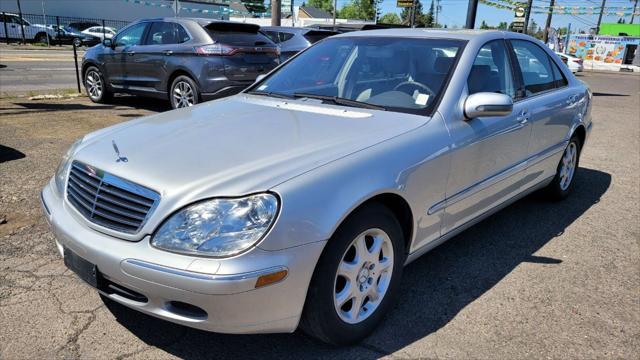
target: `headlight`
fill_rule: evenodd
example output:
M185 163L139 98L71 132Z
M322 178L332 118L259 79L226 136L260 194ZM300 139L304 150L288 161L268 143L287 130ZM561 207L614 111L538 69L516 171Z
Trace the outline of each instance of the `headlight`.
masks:
M218 257L225 257L237 254L249 248L262 238L275 220L278 209L278 200L275 195L264 193L236 199L213 199L194 204L179 211L164 222L151 241L152 245L161 249L180 253Z
M68 173L71 163L71 159L73 155L81 143L82 143L83 139L81 138L74 142L70 147L62 158L60 164L59 164L55 174L55 182L57 191L60 195L64 194L64 189L66 177Z

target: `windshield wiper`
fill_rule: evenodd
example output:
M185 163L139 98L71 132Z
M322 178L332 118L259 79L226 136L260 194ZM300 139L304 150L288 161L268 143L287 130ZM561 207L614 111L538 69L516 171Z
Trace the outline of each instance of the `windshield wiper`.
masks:
M330 101L336 104L341 105L363 108L379 110L387 110L387 108L383 106L363 102L340 97L306 93L294 93L293 96L297 98L306 98L317 99L325 101Z
M278 93L272 92L262 91L252 90L254 91L249 91L246 93L255 95L268 96L278 98L288 99L292 99L296 98L294 96Z

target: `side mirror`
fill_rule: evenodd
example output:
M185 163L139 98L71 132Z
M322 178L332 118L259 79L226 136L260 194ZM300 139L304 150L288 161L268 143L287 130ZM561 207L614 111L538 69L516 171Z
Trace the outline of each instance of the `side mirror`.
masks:
M255 83L262 81L266 76L266 74L259 74L256 78Z
M106 47L114 48L114 44L112 40L113 39L106 38L104 40L103 38L102 44Z
M482 93L476 93L468 96L464 103L464 114L469 119L480 117L503 116L509 115L513 110L513 102L511 97L507 95L498 93L480 92Z

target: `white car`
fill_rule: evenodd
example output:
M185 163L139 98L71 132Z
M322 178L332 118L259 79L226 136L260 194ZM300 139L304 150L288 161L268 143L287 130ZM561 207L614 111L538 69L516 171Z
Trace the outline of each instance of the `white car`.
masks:
M101 39L102 40L107 39L111 39L116 34L116 30L113 28L108 27L104 27L104 31L102 26L93 26L95 27L90 27L82 31L82 33L88 35L96 37Z
M583 60L580 58L572 56L567 54L556 52L556 53L563 61L568 67L572 73L582 72L584 69Z
M24 28L24 36L26 40L47 44L47 34L50 40L54 39L58 33L50 26L35 24L31 24L17 14L5 13L4 16L0 15L0 38L7 39L22 39L22 28Z

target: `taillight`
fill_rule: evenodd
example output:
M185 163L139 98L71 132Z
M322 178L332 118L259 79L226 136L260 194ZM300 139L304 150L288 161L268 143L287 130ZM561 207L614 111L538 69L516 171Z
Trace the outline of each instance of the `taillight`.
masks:
M210 45L199 46L194 48L197 54L202 55L225 56L231 56L238 52L239 49L227 45L221 44L212 44Z

